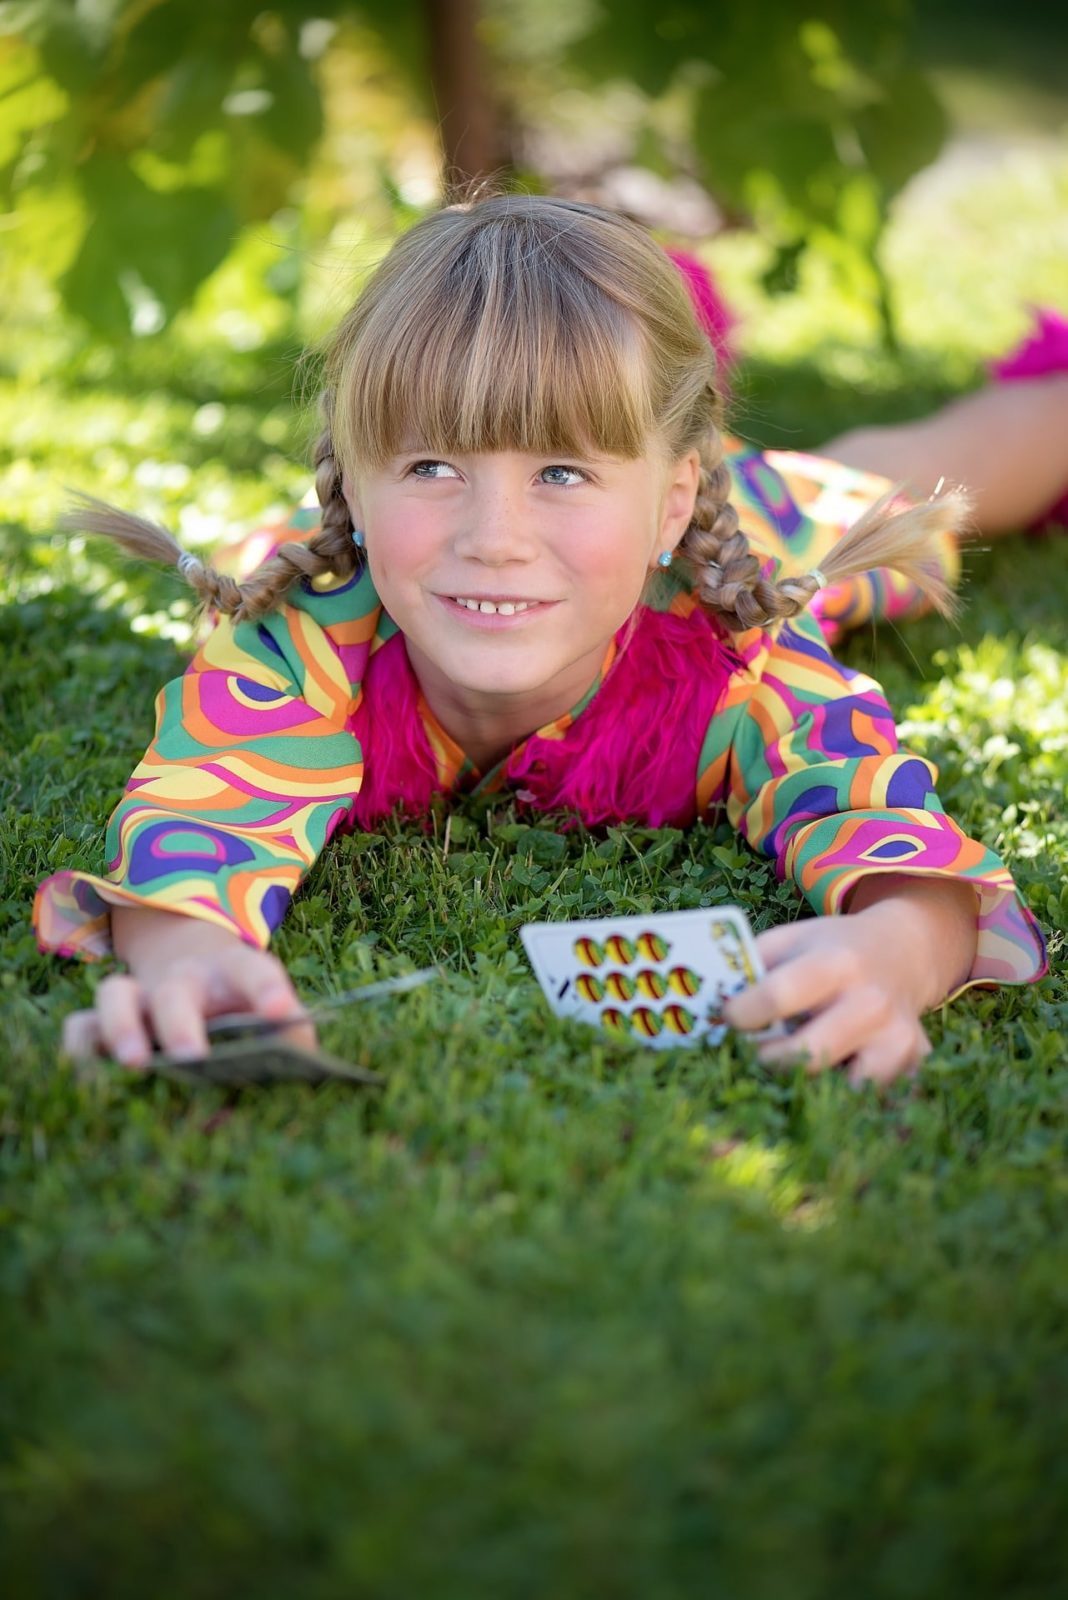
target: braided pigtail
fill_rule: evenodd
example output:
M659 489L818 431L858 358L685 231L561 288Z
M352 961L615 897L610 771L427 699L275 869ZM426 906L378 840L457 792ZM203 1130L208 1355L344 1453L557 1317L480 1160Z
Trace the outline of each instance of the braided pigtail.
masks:
M59 529L71 533L83 532L109 537L130 554L140 559L174 565L200 596L199 613L212 609L235 615L243 600L242 588L231 577L204 563L198 556L185 551L169 531L148 519L126 512L90 495L71 490L76 503L59 518Z
M123 511L89 495L74 491L76 504L61 517L59 525L66 532L85 532L109 537L134 557L174 565L198 595L197 619L212 610L232 617L237 622L256 619L276 608L294 580L317 577L328 571L347 578L357 569L358 557L352 542L351 518L342 490L342 480L334 456L329 424L317 439L314 452L316 488L322 510L321 528L309 542L288 541L241 584L181 547L173 535L157 523ZM323 413L329 418L330 398L327 393L322 400Z
M356 571L361 559L353 543L351 515L343 493L342 475L335 457L331 425L332 395L326 390L320 402L325 424L314 446L315 486L321 509L320 530L308 542L288 541L241 585L244 601L236 620L257 618L276 608L283 595L297 578L314 578L328 572L347 579Z
M762 560L751 550L730 500L731 479L718 430L713 429L702 451L702 470L693 519L676 552L691 567L697 601L733 631L766 626L804 611L820 589L854 575L882 567L893 568L915 583L943 615L953 616L958 600L943 574L938 547L948 531L959 532L969 526L970 500L959 488L897 511L900 491L894 488L871 506L832 547L813 571L777 579L764 576Z

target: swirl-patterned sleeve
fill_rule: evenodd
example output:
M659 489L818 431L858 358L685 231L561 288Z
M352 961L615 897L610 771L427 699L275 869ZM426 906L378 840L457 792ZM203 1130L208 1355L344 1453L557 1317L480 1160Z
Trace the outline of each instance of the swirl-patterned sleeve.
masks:
M874 502L896 489L901 508L911 503L910 497L889 479L822 456L798 451L756 450L728 438L727 458L732 472L733 500L751 549L800 573L816 568L837 541ZM903 622L930 612L932 602L919 586L899 572L883 567L835 582L819 592L811 607L828 642L833 644L844 633L872 621ZM934 537L930 562L951 588L959 581L961 565L957 536L950 528Z
M958 992L976 983L1027 983L1047 971L1044 941L1038 923L1018 893L1010 873L994 852L968 836L945 814L934 788L938 773L930 762L899 748L892 713L877 682L833 660L813 618L805 616L777 631L746 635L748 671L738 675L703 751L699 799L725 801L727 817L752 847L774 861L779 878L791 878L817 913L837 913L861 877L877 872L967 879L977 891L978 946L972 971Z
M105 877L72 870L58 872L38 886L33 920L40 949L94 961L111 952L110 906L123 903L165 909L225 927L258 949L266 947L302 879L350 808L363 776L360 745L346 727L360 693L357 657L365 655L374 617L354 618L350 595L331 616L332 595L318 594L310 590L260 623L220 620L181 676L166 684L156 698L156 733L107 825Z

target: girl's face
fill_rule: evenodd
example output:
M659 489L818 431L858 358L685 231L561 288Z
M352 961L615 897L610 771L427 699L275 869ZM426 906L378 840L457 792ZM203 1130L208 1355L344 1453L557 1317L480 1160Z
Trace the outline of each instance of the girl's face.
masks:
M416 445L344 488L355 526L364 531L371 576L384 607L406 636L409 655L432 706L444 699L489 712L494 705L535 706L537 716L558 701L558 715L578 700L595 678L608 642L630 615L661 552L673 550L692 517L701 466L696 448L674 463L652 451L637 459L539 456L514 451L435 457Z

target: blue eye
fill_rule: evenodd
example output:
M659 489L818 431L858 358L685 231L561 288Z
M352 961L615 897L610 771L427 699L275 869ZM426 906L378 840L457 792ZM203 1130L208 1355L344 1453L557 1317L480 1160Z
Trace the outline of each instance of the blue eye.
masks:
M586 475L578 469L559 464L555 464L542 469L542 475L549 473L560 473L569 474L573 477L577 477L580 481L586 481ZM561 480L557 478L550 481L560 484Z
M430 479L436 479L439 475L435 470L425 473L419 469L426 468L434 469L440 467L446 468L451 472L455 473L455 469L450 467L448 463L433 459L425 459L413 463L409 469L414 475Z

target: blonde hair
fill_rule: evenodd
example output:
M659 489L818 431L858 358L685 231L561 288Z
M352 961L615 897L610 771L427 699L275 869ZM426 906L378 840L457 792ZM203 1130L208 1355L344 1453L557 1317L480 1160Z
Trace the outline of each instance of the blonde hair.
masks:
M544 455L601 453L634 459L654 445L673 461L697 447L702 465L693 518L675 552L690 570L696 600L734 631L797 615L825 584L877 567L893 567L915 582L941 612L952 612L955 602L934 554L942 534L965 523L968 499L957 489L895 513L893 492L873 505L808 574L766 577L732 507L713 350L699 325L681 276L663 250L636 224L593 205L546 196L495 194L456 202L424 218L398 240L334 334L325 357L326 386L320 400L323 427L313 451L322 527L308 542L288 541L242 584L185 553L165 529L86 497L63 524L110 536L135 554L178 564L201 598L201 607L252 620L278 607L293 581L330 572L347 579L360 564L341 479L380 466L414 435L420 449L444 455L514 449Z

